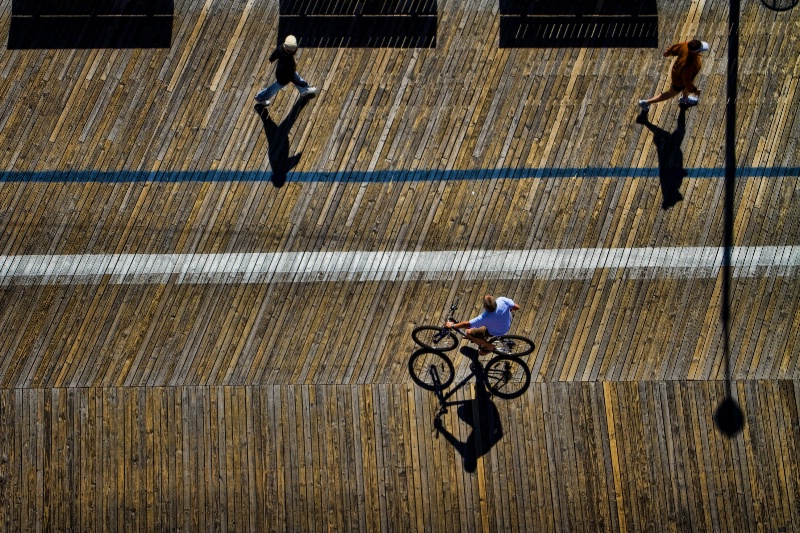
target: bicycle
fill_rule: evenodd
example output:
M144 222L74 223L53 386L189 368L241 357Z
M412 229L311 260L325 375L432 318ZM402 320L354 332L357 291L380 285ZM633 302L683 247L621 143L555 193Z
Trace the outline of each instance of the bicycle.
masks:
M476 380L484 384L493 395L505 399L513 399L523 394L530 384L531 378L531 371L524 362L517 357L505 354L494 357L484 367L475 356L470 366L470 373L450 391L446 393L441 392L452 383L455 377L455 370L452 362L443 352L427 348L420 348L412 354L408 364L411 377L416 384L427 390L434 391L439 399L440 405L445 405L446 400L474 376Z
M453 349L460 343L454 331L458 332L462 337L466 337L466 333L462 330L457 328L448 328L444 326L423 325L415 328L412 332L412 337L417 344L427 349L444 352ZM495 346L491 351L498 355L505 355L520 357L532 353L535 347L533 341L520 335L502 335L489 337L487 341ZM457 301L451 305L447 321L458 322L452 316L457 308Z

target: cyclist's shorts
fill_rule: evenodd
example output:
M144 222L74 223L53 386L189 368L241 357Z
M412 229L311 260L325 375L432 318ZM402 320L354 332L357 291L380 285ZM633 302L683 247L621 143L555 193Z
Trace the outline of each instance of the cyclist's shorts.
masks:
M487 338L490 336L486 327L485 326L481 326L481 327L471 329L470 334L474 337L483 338Z

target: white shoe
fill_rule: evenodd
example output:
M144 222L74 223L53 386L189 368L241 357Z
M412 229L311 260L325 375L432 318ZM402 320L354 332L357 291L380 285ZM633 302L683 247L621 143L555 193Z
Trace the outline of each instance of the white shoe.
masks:
M301 93L301 97L305 98L310 99L314 98L318 92L317 88L312 86L312 87L307 88L307 90Z
M681 97L679 103L687 107L690 107L698 105L699 101L696 97L688 96L690 97Z
M266 107L270 105L271 104L271 100L259 100L257 96L253 98L257 103Z
M638 104L644 112L645 112L649 111L650 107L650 104L645 100L640 100L639 99Z

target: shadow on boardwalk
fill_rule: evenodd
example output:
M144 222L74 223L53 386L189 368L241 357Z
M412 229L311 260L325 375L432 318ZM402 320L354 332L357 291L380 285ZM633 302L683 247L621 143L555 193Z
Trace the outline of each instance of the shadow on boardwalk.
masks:
M290 141L288 135L302 109L308 104L308 100L301 98L294 105L287 116L279 125L275 123L264 105L256 104L254 109L261 119L268 143L268 157L272 171L270 180L276 188L282 187L285 183L288 172L298 164L303 152L289 156Z
M464 470L471 473L476 471L478 458L488 453L495 444L500 441L503 436L503 430L498 410L492 400L491 395L484 382L478 380L475 385L475 398L470 400L440 403L442 408L434 419L434 425L437 435L442 435L459 453L462 457ZM457 405L457 415L459 419L471 427L471 432L463 442L444 427L440 417L446 411L446 407ZM472 360L472 364L481 366L478 360L478 351L468 348L464 348L460 351Z
M675 131L671 133L651 123L647 113L642 111L637 118L636 122L643 125L653 133L653 141L656 147L658 158L659 178L662 194L662 209L667 210L674 206L684 198L679 191L683 178L689 174L684 167L681 145L686 131L685 107L681 106Z
M55 0L12 0L7 46L8 50L53 49L123 49L156 48L169 49L172 45L174 15L174 0L155 0L112 2L100 0L61 1Z
M503 435L503 431L498 411L491 399L489 392L483 384L479 382L475 387L475 399L461 402L457 408L457 416L473 429L464 442L463 442L445 428L438 416L433 420L436 430L462 455L464 470L471 473L476 471L478 458L488 453L495 444L500 441Z

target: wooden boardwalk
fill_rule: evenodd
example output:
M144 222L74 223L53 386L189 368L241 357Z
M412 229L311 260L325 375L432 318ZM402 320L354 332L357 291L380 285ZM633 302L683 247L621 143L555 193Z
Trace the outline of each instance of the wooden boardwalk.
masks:
M0 386L0 528L5 531L787 531L800 530L800 118L800 9L776 14L753 0L742 6L735 245L747 251L734 272L731 336L733 390L747 418L744 432L730 441L715 428L710 414L724 396L725 362L719 316L722 276L698 252L722 245L727 1L658 1L658 48L639 46L542 46L499 35L511 1L493 0L419 2L428 19L435 3L436 32L376 45L367 34L355 45L301 48L300 73L320 88L319 98L303 105L289 86L268 110L254 110L252 96L273 78L268 55L278 37L281 1L174 1L170 47L57 48L19 34L0 48ZM413 384L406 369L415 325L440 322L451 302L459 299L462 316L473 315L486 292L510 296L522 306L512 329L535 340L537 350L525 359L534 379L522 397L508 401L482 396L473 382L458 391L436 434L436 397ZM372 263L338 271L326 263L250 277L240 254L353 259L367 253L440 259L476 251L487 257L562 250L569 263L470 270L460 264L404 262L393 274ZM698 82L702 104L681 114L675 101L652 106L648 124L637 123L637 101L667 88L671 63L660 55L669 44L697 36L711 43ZM584 259L587 250L652 253L653 264L625 259L597 267ZM171 253L200 258L194 274L152 267ZM9 0L1 0L0 35L9 34L24 14ZM469 357L452 352L458 380L469 373ZM94 270L96 257L107 257L111 266Z

